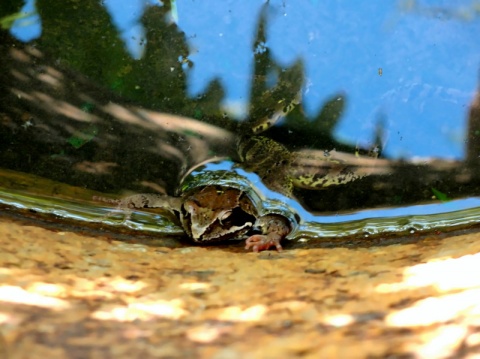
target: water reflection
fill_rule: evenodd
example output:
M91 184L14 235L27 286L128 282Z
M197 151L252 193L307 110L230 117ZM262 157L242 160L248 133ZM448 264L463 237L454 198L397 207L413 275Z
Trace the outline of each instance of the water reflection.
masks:
M214 177L222 177L211 184L224 185L232 185L254 193L253 199L261 213L279 213L287 216L296 227L286 238L310 244L318 240L325 241L330 239L355 238L360 241L386 235L410 235L431 230L464 227L476 224L480 215L480 198L472 198L448 201L438 204L427 204L411 206L329 214L313 213L308 211L297 201L269 189L255 173L247 172L231 161L225 160L204 164L186 176L188 180L181 189L185 191L193 184L204 185ZM110 215L111 208L103 206L99 203L91 200L97 193L90 191L80 191L75 187L66 186L41 179L24 178L22 190L4 188L5 177L18 182L19 178L13 173L4 172L0 195L0 203L18 210L32 211L40 216L53 215L64 220L72 221L95 227L108 225L112 229L126 227L142 233L166 236L183 236L183 230L174 217L168 215L168 211L152 212L136 211L131 219L124 221L125 214L121 211L115 216ZM38 189L24 190L35 184L40 184ZM171 245L171 242L163 241L162 245ZM232 184L232 179L238 181Z
M213 157L226 157L237 163L242 162L236 148L238 140L282 106L298 98L301 102L291 112L263 134L297 156L288 169L289 173L323 172L332 170L323 157L333 155L362 174L362 179L328 190L314 191L310 188L292 188L298 202L289 200L307 223L325 223L331 220L313 213L352 211L369 208L424 203L442 197L455 199L478 195L479 121L478 98L468 105L473 92L478 50L473 40L463 52L462 67L453 58L449 68L442 62L466 32L470 34L479 25L475 19L470 23L449 19L450 23L434 24L451 35L440 38L433 33L420 44L411 39L396 52L394 46L414 29L421 29L431 23L414 12L399 15L378 38L371 34L397 9L389 6L376 11L371 5L359 9L333 8L345 22L345 28L332 27L331 21L313 22L314 15L323 14L327 6L311 3L297 8L283 2L258 7L251 4L222 17L232 4L211 8L198 9L206 5L179 3L177 18L173 22L171 3L167 2L162 6L139 6L134 17L144 26L145 36L137 43L141 48L136 59L129 54L118 34L124 7L108 3L110 16L99 2L87 2L80 7L73 1L38 1L36 5L42 28L42 36L28 45L19 42L5 31L1 31L2 49L0 84L1 106L0 167L102 192L152 192L174 193L180 179L190 168ZM477 207L476 200L454 201L434 207L412 206L403 210L369 211L347 216L334 216L343 225L368 218L421 216L426 207L430 215ZM209 55L210 67L206 67L203 56L226 40L215 31L219 25L228 37L229 54ZM195 28L208 18L188 21L201 11L221 20L202 30ZM249 101L242 101L239 112L231 103L239 103L231 91L232 82L250 96ZM290 33L278 35L279 27L288 17L297 24ZM253 41L237 41L245 32L239 30L240 23L252 29ZM253 62L252 75L237 71L235 64L245 58L247 67ZM372 13L367 30L362 28L361 14ZM0 8L2 19L21 7ZM5 199L17 185L3 183ZM361 222L371 233L382 224ZM273 171L268 165L255 170L265 179L264 173ZM209 31L222 39L204 43ZM277 52L280 37L290 51ZM421 47L437 41L441 51ZM464 138L466 142L466 162L460 161ZM254 8L260 12L258 17L247 16L245 12ZM220 70L221 79L212 77L212 66ZM249 48L238 57L237 43ZM370 158L367 153L372 149L383 158ZM228 76L218 63L224 61L230 71ZM468 108L468 131L462 128ZM198 76L205 76L201 86L194 85ZM439 156L416 159L414 154ZM308 30L307 42L298 34ZM405 159L393 159L401 153L408 155ZM456 137L454 147L447 144ZM373 53L372 43L379 47ZM26 194L33 188L23 188Z

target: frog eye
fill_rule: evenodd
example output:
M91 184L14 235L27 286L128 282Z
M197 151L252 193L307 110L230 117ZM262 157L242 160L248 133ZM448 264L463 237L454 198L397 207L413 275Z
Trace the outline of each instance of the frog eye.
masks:
M228 219L231 215L232 214L232 210L226 210L222 212L221 212L218 217L220 224L224 224L221 222L224 221Z
M186 212L192 214L197 214L197 213L199 210L199 206L193 201L185 201L185 202L183 206Z

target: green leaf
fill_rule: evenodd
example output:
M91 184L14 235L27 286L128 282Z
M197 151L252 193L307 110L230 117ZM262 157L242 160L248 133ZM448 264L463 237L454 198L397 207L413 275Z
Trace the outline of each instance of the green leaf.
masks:
M0 27L3 29L10 29L15 21L27 18L33 15L35 13L31 13L19 12L0 18Z
M71 144L73 147L77 149L81 147L92 140L97 134L98 132L98 128L94 125L89 126L85 131L81 132L79 131L75 133L75 135L67 139L67 142Z
M450 201L451 199L444 193L432 187L431 189L435 197L441 201L445 202L446 201Z

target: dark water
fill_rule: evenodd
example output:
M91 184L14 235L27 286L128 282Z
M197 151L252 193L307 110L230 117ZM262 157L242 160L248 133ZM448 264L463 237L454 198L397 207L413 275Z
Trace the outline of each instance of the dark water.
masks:
M325 189L301 188L294 183L289 204L302 218L299 236L314 238L349 235L367 236L387 232L407 232L478 223L480 103L477 87L480 45L475 39L480 29L480 18L470 3L439 2L435 8L419 2L400 2L387 5L307 2L248 2L211 5L190 1L156 2L37 1L34 9L15 1L0 5L1 32L0 85L0 167L2 171L0 203L17 209L26 208L93 223L106 213L106 207L92 201L92 196L109 194L116 199L126 193L152 192L174 194L184 174L199 163L214 158L227 158L241 168L254 169L263 180L252 180L268 198L272 196L268 188L283 189L285 181L313 173L318 177L332 172L328 158L339 158L343 169L362 175L358 179ZM293 160L272 161L272 147L262 148L253 160L245 160L237 150L237 143L250 140L254 126L293 103L292 109L273 126L260 133L293 156ZM178 233L179 229L161 215L140 214L131 226L162 233Z

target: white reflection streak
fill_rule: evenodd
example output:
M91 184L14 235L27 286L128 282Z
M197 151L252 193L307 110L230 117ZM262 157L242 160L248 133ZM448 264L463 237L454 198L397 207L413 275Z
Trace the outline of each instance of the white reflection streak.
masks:
M101 309L91 314L92 318L100 320L114 320L123 322L128 321L133 321L139 319L148 320L157 317L172 319L179 319L187 315L188 313L183 307L184 305L183 300L175 299L170 301L164 300L137 302L132 303L126 306L117 306Z
M187 130L196 134L207 137L211 140L215 139L225 141L229 141L233 140L233 133L218 127L189 118L173 115L144 110L142 109L137 109L137 112L144 118L153 123L169 131L182 133L182 132Z
M480 289L473 289L464 291L460 293L451 294L437 297L431 297L417 302L412 306L389 314L386 318L386 322L389 326L398 327L425 326L440 323L449 322L447 321L458 319L458 317L480 317Z
M390 313L385 320L387 324L394 327L425 326L445 322L459 318L474 318L480 316L480 278L477 274L480 270L480 253L468 255L456 259L450 258L416 265L404 270L404 281L396 283L383 283L374 288L377 293L392 293L417 289L431 286L440 292L455 291L462 290L459 292L431 297L417 301L410 307Z
M227 321L244 322L258 321L263 318L267 311L267 307L264 305L256 305L243 309L238 306L233 306L225 308L220 314L218 319Z
M455 351L461 344L467 334L468 331L466 327L455 325L449 325L437 329L422 336L423 337L427 337L424 343L419 345L417 344L410 345L416 354L416 358L423 359L452 357Z
M68 302L61 299L46 296L35 293L31 293L19 287L15 286L2 286L0 289L0 301L12 303L29 305L34 306L55 309L67 309L71 306Z
M404 272L404 278L403 282L390 284L384 283L376 287L376 291L382 293L398 292L398 291L429 286L433 286L438 290L443 292L453 290L480 287L480 276L476 275L480 272L480 253L472 255L468 255L455 259L451 258L438 261L420 264L407 268Z

